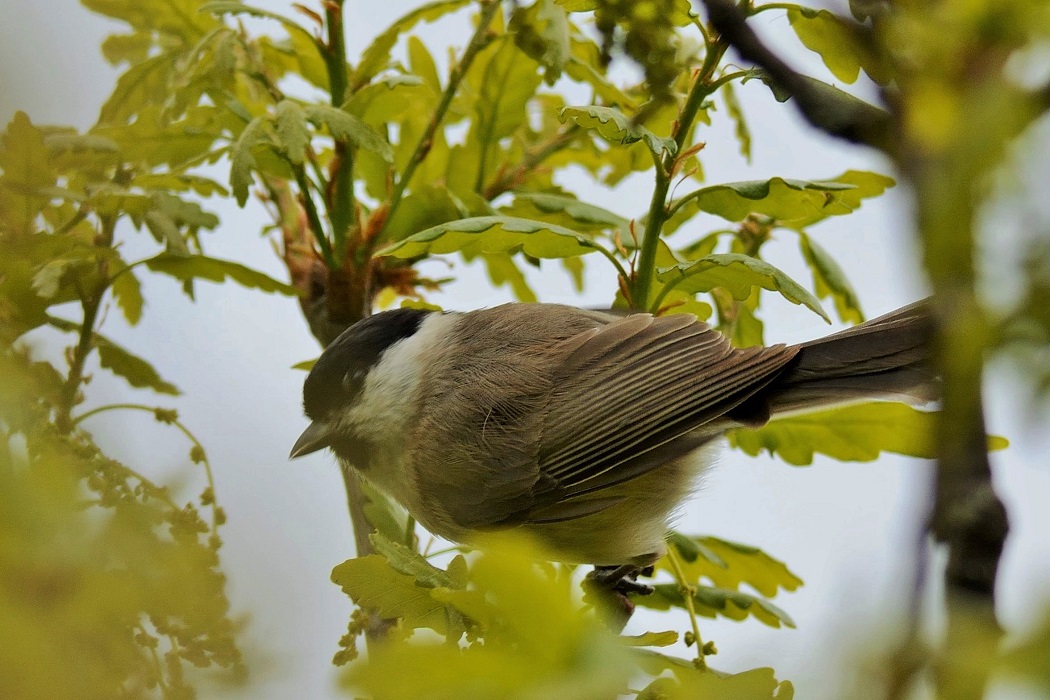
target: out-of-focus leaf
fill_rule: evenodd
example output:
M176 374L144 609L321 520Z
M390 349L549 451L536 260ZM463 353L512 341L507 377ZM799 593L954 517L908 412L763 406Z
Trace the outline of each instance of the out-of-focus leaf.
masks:
M514 35L515 44L526 54L544 66L544 81L552 87L561 75L570 57L570 41L569 26L565 11L552 0L539 0L530 7L516 9L509 26Z
M859 301L850 282L837 263L829 254L806 234L800 233L800 245L803 257L812 271L815 292L818 298L824 299L830 296L833 300L837 314L842 321L848 323L861 323L864 319Z
M663 283L673 285L676 290L692 293L708 292L716 288L726 289L736 300L744 300L750 297L754 287L775 291L793 303L802 304L830 322L818 299L779 269L762 260L741 254L726 253L709 255L697 260L658 270L657 279Z
M508 284L519 302L530 303L537 301L537 296L529 285L527 280L521 269L517 266L511 254L505 253L488 253L480 255L493 286L497 288ZM575 260L579 258L564 258L564 260Z
M110 340L96 334L95 340L101 366L126 380L134 388L148 388L158 393L172 395L178 395L182 392L174 385L164 380L150 363L128 351Z
M345 561L333 568L331 578L357 605L376 612L383 618L401 618L409 629L426 627L444 634L448 629L444 605L431 597L427 588L418 584L414 577L395 570L382 555L369 555Z
M311 33L292 19L271 11L246 5L241 2L232 0L218 0L202 4L198 12L209 12L215 14L247 14L254 17L274 20L278 22L288 31L289 35L308 40L313 46L315 52L319 52L321 47Z
M891 77L891 69L881 57L875 45L875 40L867 34L870 30L825 10L798 7L787 10L789 22L802 43L811 50L819 54L830 72L837 78L848 83L855 83L862 68L876 83L887 84Z
M584 128L595 130L604 138L610 142L625 145L643 141L653 154L660 155L664 150L673 155L677 150L677 145L673 139L659 137L647 128L633 123L629 117L614 108L590 105L566 107L561 110L560 118L563 122L570 121Z
M167 251L171 254L185 256L190 254L185 240L174 220L165 212L158 210L151 210L145 214L144 221L148 229L156 241L165 245Z
M687 661L649 650L636 650L636 654L642 668L653 676L671 670L673 677L661 676L640 692L636 700L689 700L700 699L735 700L793 700L793 685L788 681L777 681L773 668L758 668L735 674L724 673L711 668L700 670Z
M279 143L284 153L293 164L300 165L304 162L306 155L306 149L310 142L310 137L305 112L298 104L290 100L283 100L275 107L275 124Z
M101 109L98 121L103 125L122 125L147 105L162 104L169 95L169 84L172 71L178 60L177 55L171 52L164 52L131 66L127 71L118 78L116 86Z
M751 150L752 142L750 130L732 82L727 82L721 89L721 94L725 102L729 117L733 120L735 127L735 134L740 146L740 152L749 163L751 162Z
M200 162L225 132L227 127L228 112L210 107L190 107L182 119L174 120L167 116L159 106L147 105L138 110L135 120L129 124L103 125L94 128L93 133L118 143L122 158L129 163L142 163L148 166L166 165L180 166L191 161Z
M933 458L935 454L932 432L936 418L935 413L918 410L902 403L886 402L871 402L774 419L758 430L740 429L729 432L730 444L753 456L765 451L795 466L811 465L815 454L823 454L840 461L868 462L877 459L883 451L923 458ZM993 450L1006 448L1007 441L1001 437L989 436L988 449Z
M771 627L778 628L782 625L793 628L795 624L789 615L765 599L737 591L697 585L693 600L694 608L699 615L711 618L719 616L738 621L746 619L749 615ZM632 601L638 606L658 610L668 610L672 607L685 608L685 599L681 587L677 584L659 584L654 587L654 594L647 596L633 596Z
M184 200L177 196L164 192L154 192L152 198L155 210L162 212L178 225L187 227L194 231L201 228L214 229L219 225L219 219L215 214L206 211L196 202Z
M508 217L491 216L463 219L428 229L378 251L377 255L410 258L428 255L462 252L466 255L520 251L537 258L560 258L585 254L601 250L599 245L584 235L560 226L537 221Z
M113 271L113 275L110 287L117 305L120 309L129 325L135 326L141 318L144 302L139 281L132 270L122 261L117 261Z
M620 636L621 642L628 646L644 647L649 646L661 647L673 645L678 642L679 636L678 632L673 631L653 632L647 632L639 635L631 636Z
M239 206L243 207L246 203L252 182L252 171L256 166L256 161L252 151L256 144L267 137L266 131L269 122L265 116L257 116L244 129L231 150L230 186Z
M198 175L182 173L143 173L135 176L134 183L137 187L147 190L162 190L170 192L180 192L191 191L202 197L209 197L214 195L227 196L230 192L224 186L212 179Z
M629 110L635 110L636 101L619 87L607 79L601 58L601 50L593 41L578 32L574 32L571 38L571 55L564 71L575 81L589 85L598 99L607 106L614 106Z
M407 511L399 504L367 482L362 480L360 487L366 501L363 508L366 517L377 533L392 541L401 541L407 536L408 518ZM312 360L298 365L310 365L302 369L310 369L317 360Z
M245 287L270 293L274 292L296 297L299 292L295 287L276 280L263 273L235 262L198 255L180 256L164 253L148 260L145 265L152 271L169 275L183 282L196 279L202 279L219 283L225 282L228 278Z
M402 204L387 223L383 233L384 240L396 242L437 225L463 218L467 213L462 203L445 187L438 185L427 185L418 188L403 199Z
M345 141L355 146L375 153L388 162L393 162L393 152L389 143L378 133L358 118L348 112L331 106L319 105L309 105L304 108L307 116L316 126L325 125L336 140Z
M0 222L5 223L10 230L26 234L31 231L33 222L40 211L47 203L48 198L34 193L55 184L55 179L48 162L48 152L42 131L34 126L24 112L19 111L15 114L3 135L0 153L0 168L4 172L0 178Z
M861 206L863 200L880 195L895 182L891 178L873 173L860 171L848 171L838 177L824 181L808 181L790 180L777 177L763 181L751 181L723 184L705 187L687 195L675 203L680 205L664 225L665 235L674 231L686 221L701 212L717 215L730 221L742 221L754 213L774 218L780 226L800 230L830 216L849 214Z
M764 596L770 598L775 597L779 590L794 591L803 584L802 580L790 571L785 564L757 548L712 537L693 537L673 532L668 541L680 553L682 560L681 567L688 582L693 583L705 578L711 581L716 587L736 591L741 584L747 584ZM659 562L659 567L672 572L672 568L665 559Z
M426 3L398 19L387 29L376 37L363 52L359 63L350 76L351 88L355 90L371 81L373 77L386 67L390 59L390 53L397 42L400 35L411 30L415 25L422 21L431 22L470 4L470 0L439 0L434 2Z

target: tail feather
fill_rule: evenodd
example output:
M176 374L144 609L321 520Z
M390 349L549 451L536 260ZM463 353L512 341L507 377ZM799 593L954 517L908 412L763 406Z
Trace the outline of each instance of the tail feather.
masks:
M930 340L934 329L928 301L920 301L841 332L802 344L794 361L774 382L766 396L770 413L776 414L821 408L865 399L894 399L923 404L938 397L938 380L930 365Z

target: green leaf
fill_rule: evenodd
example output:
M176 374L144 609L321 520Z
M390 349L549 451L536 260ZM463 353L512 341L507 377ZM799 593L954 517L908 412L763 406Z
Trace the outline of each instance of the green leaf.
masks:
M877 459L883 451L923 458L933 458L936 454L932 433L936 419L936 413L918 410L906 404L891 402L870 402L775 419L759 430L737 429L728 434L730 444L754 457L764 451L794 466L811 465L815 454L822 454L840 461L868 462ZM1004 449L1008 444L1004 438L989 435L988 450Z
M392 540L376 531L369 537L377 552L385 557L392 568L401 573L412 576L416 582L428 588L444 587L449 588L459 588L457 582L445 571L434 566L421 555L398 542Z
M544 68L544 80L548 86L553 86L560 76L569 60L571 51L569 25L565 11L552 0L539 0L527 8L516 8L508 28L514 33L514 42L524 53L540 63Z
M712 537L692 537L673 532L668 542L681 554L684 561L681 567L688 583L694 583L707 578L715 587L736 591L742 584L747 584L767 598L775 597L780 590L791 591L797 590L803 583L785 564L757 548ZM658 566L663 570L672 571L670 564L662 559Z
M559 117L562 122L571 121L581 127L597 131L602 137L611 142L625 145L643 141L653 154L659 155L665 150L673 156L677 150L677 145L673 139L659 137L648 129L632 122L630 118L612 107L592 106L568 106L561 110Z
M300 165L305 161L307 148L310 142L310 135L304 110L296 102L289 100L283 100L275 107L275 120L278 142L283 152L293 164Z
M720 616L737 621L745 620L749 615L771 627L779 628L783 625L794 629L795 624L788 614L765 599L737 591L698 585L692 599L695 612L703 617L714 618ZM632 601L638 606L658 610L668 610L672 607L685 608L685 599L681 587L677 584L659 584L654 587L654 593L649 596L633 596Z
M125 161L131 163L142 163L149 166L168 165L172 170L191 162L200 163L219 138L225 138L227 111L209 107L191 107L186 112L184 118L173 120L157 105L147 105L140 108L134 121L125 125L98 126L93 129L94 135L108 138L119 145L121 154Z
M378 251L377 256L392 256L400 258L412 258L421 256L459 252L470 255L524 251L528 255L537 258L560 258L591 253L602 249L597 243L582 234L563 227L538 221L498 216L488 216L463 219L433 227Z
M427 627L444 634L448 628L444 605L430 596L429 589L418 584L414 577L395 570L382 555L369 555L348 560L334 567L330 578L359 606L374 611L384 618L400 618L409 629Z
M821 181L808 181L792 180L776 177L769 180L737 182L704 187L681 198L670 206L675 211L665 224L663 231L667 236L698 213L703 212L719 216L730 221L742 221L754 213L774 218L779 226L800 230L831 216L849 214L861 206L863 200L880 195L895 182L891 178L873 173L851 170L833 179Z
M607 210L566 195L541 193L517 193L512 204L501 208L501 213L510 216L540 220L585 232L611 231L619 231L622 238L629 239L629 220Z
M488 253L481 256L492 285L497 288L505 285L509 285L518 301L526 303L532 303L537 301L537 297L520 268L516 264L511 254L503 253ZM575 257L564 260L579 260Z
M167 213L157 210L151 210L145 214L144 221L148 229L156 241L164 244L167 251L172 255L185 256L190 254L187 244L176 223Z
M98 120L101 125L123 125L143 108L150 105L162 104L170 94L169 86L171 74L179 59L177 54L169 51L158 54L132 66L118 78L116 85L106 102L102 106Z
M751 134L746 119L732 83L728 82L721 87L721 94L726 104L727 112L735 126L735 134L740 146L740 151L749 164L751 160L752 154L751 148L752 144Z
M218 0L213 2L205 3L199 7L199 12L208 12L219 15L224 14L247 14L254 17L275 20L283 26L296 44L296 48L300 49L306 46L308 42L313 48L313 52L319 57L324 48L308 30L293 20L277 13L267 10L246 5L238 1L230 0Z
M95 334L95 340L101 367L109 370L127 381L134 388L148 388L158 393L172 395L178 395L182 392L174 385L162 379L150 363L128 351L105 337Z
M831 323L816 297L779 269L760 259L741 254L728 253L723 254L711 254L697 260L658 270L657 279L666 284L671 285L677 290L693 294L708 292L716 288L723 288L738 300L747 300L755 287L776 291L792 303L804 305Z
M152 271L169 275L183 282L196 279L202 279L219 283L225 282L227 278L245 287L269 293L275 292L291 296L298 296L298 290L294 287L274 279L263 273L235 262L207 257L202 255L180 256L164 253L146 261L147 267Z
M821 247L806 234L800 232L800 246L803 257L812 272L815 292L818 298L824 299L830 296L833 300L837 314L843 322L856 324L864 320L859 300L852 286L837 262Z
M892 76L892 69L882 57L870 35L870 30L825 10L796 7L786 11L789 22L803 45L820 55L830 72L838 79L848 83L855 83L862 68L876 83L886 85Z
M355 91L372 80L375 75L386 68L390 60L390 53L401 34L409 31L421 21L431 22L470 4L470 0L437 0L423 5L401 17L375 38L362 54L360 62L350 77L351 89Z
M621 635L620 640L624 645L637 647L654 646L659 647L670 646L677 643L679 638L678 632L671 630L672 631L654 632L647 632L639 635L627 636Z
M418 188L403 199L402 204L388 222L384 230L384 239L394 242L401 240L428 228L465 217L467 213L462 203L445 186L428 184Z
M177 196L164 192L156 192L151 195L155 210L162 212L178 225L187 227L194 231L201 228L214 229L219 225L219 219L215 214L205 211L200 205L195 202L184 200Z
M118 260L115 264L111 280L110 287L117 305L120 309L129 325L137 325L141 318L144 302L139 281L132 270L122 261Z
M337 141L345 141L356 147L363 148L380 156L388 163L393 162L393 152L389 143L377 132L354 115L340 109L326 105L308 105L304 109L309 120L319 127L323 124Z
M33 193L55 184L55 177L50 168L48 150L44 142L43 132L33 124L24 112L19 111L15 114L3 135L0 151L0 168L3 172L0 178L0 220L11 231L26 234L32 232L34 222L41 209L47 204L48 198Z
M267 132L269 120L266 116L258 116L248 123L233 146L231 155L230 186L239 206L245 206L252 183L252 172L257 166L252 150L257 144L265 138L268 143Z

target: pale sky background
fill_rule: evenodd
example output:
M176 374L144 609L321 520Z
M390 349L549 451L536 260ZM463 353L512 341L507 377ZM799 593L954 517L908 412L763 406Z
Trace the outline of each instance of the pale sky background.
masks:
M175 408L204 443L215 470L218 496L229 517L222 556L235 612L248 618L241 645L248 652L254 681L245 692L204 689L200 697L323 698L338 696L331 658L348 619L352 604L329 580L330 569L354 553L341 480L331 457L322 453L290 464L285 455L303 427L300 390L304 375L289 366L320 354L293 299L198 282L196 304L183 297L171 279L142 275L147 306L141 326L130 330L112 308L103 331L154 363L185 395L174 399L133 392L101 370L88 392L91 406L130 399ZM706 533L759 546L787 563L807 584L774 600L797 621L798 630L771 630L757 622L701 621L701 633L718 644L712 665L727 672L768 665L795 684L797 698L831 700L856 690L847 672L865 652L864 640L895 632L905 618L914 538L927 501L931 463L891 456L871 464L844 464L818 458L813 467L796 468L726 450L677 524L684 533ZM6 125L17 108L27 111L35 123L90 126L118 74L101 59L99 43L122 26L91 14L73 0L0 0L0 117ZM1010 632L1024 631L1050 603L1050 442L1047 415L1026 416L1026 383L1002 368L989 374L989 430L1012 439L1010 451L994 455L997 485L1010 511L1013 528L1000 569L1000 618ZM822 180L852 168L891 172L879 155L818 137L756 80L739 91L754 132L754 163L744 162L723 114L698 134L708 145L702 156L709 184L775 176ZM924 296L924 285L911 235L908 194L896 189L848 218L834 218L812 228L813 237L833 254L853 281L868 315L873 317ZM187 444L145 415L126 414L88 423L109 453L160 479L190 480L184 495L200 493L201 479L185 470ZM204 236L209 255L239 260L283 279L284 269L259 231L267 221L256 201L242 211L226 201L209 203L222 219L220 230ZM593 305L608 303L615 285L596 258L589 266L589 295L576 298L557 262L529 275L543 300ZM812 313L767 294L763 306L768 342L798 342L832 331ZM352 54L414 3L402 0L373 3L349 1L348 40ZM614 191L566 178L582 197L629 217L646 211L651 184L647 176L629 180ZM471 309L511 299L506 291L489 290L483 272L455 264L460 280L432 300L452 309ZM799 67L830 81L821 63L798 46L783 14L770 11L752 22ZM992 244L1011 236L1033 220L1050 221L1046 198L1019 206L1013 200L994 210ZM771 261L805 284L810 282L792 233L780 230L766 252ZM1027 162L1022 180L1046 183L1048 128L1020 150ZM453 21L425 31L435 55L444 57L447 37L465 44L466 36ZM629 630L686 628L685 616L637 615ZM150 237L125 229L127 258L153 249ZM1039 697L1014 686L1001 686L996 698ZM990 279L997 289L1009 288L1012 281L1008 264ZM287 3L270 0L256 5L284 11Z

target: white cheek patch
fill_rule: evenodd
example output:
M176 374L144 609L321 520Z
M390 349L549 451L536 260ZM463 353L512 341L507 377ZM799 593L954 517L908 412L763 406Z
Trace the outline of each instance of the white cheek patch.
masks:
M392 439L403 441L405 423L411 419L412 407L418 393L418 385L423 373L430 363L429 357L443 346L448 333L459 320L457 315L434 313L425 318L415 334L390 346L383 354L379 362L368 372L357 402L339 418L340 424L345 425L363 438L379 442Z

